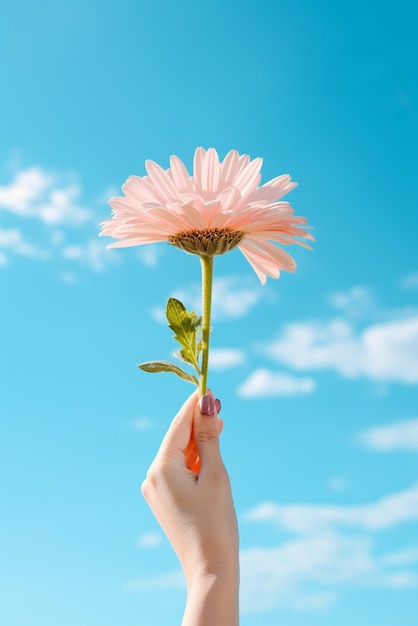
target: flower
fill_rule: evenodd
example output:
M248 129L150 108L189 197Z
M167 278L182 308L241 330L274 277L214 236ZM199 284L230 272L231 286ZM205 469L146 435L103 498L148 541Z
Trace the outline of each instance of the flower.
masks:
M301 227L307 220L303 217L295 216L294 211L288 202L278 201L296 186L289 175L282 175L260 186L262 158L251 160L248 155L241 155L235 150L231 150L221 164L216 150L198 147L194 156L193 176L190 176L183 162L176 156L171 156L169 169L165 170L152 160L146 161L147 177L131 176L122 187L125 196L112 198L109 203L113 210L111 219L103 222L101 234L120 239L107 247L126 247L166 241L170 244L200 257L211 257L225 253L237 247L253 268L263 285L267 276L278 278L281 270L293 272L296 267L294 260L285 250L275 244L297 244L310 248L303 240L313 240L312 235Z

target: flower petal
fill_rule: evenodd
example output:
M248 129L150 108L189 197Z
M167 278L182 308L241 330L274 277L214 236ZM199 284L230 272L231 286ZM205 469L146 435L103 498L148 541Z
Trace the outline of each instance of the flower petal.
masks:
M266 253L244 240L238 247L255 271L262 284L265 284L266 280L266 275L274 278L278 278L280 274L280 271L276 264Z
M279 268L292 273L296 270L296 264L294 260L289 253L284 250L276 245L269 242L262 238L255 236L246 237L246 241L254 244L261 250L265 251L270 257L276 261Z
M235 180L234 185L239 188L242 196L245 196L255 189L259 183L261 179L260 169L261 169L263 161L261 158L256 158L246 166Z
M194 189L192 179L189 174L184 164L178 156L172 155L170 158L170 165L172 177L175 184L179 193L193 193Z
M220 166L218 154L214 148L210 148L206 153L203 161L200 181L195 180L197 187L201 189L201 192L205 199L210 200L216 197L218 187Z
M172 179L171 175L152 160L146 160L145 166L150 180L158 192L159 199L165 202L169 202L175 200L178 196L178 191Z
M233 183L237 174L239 171L239 153L235 150L231 150L226 156L224 160L221 165L219 180L219 188L230 187Z
M130 176L122 187L125 196L130 197L140 204L147 202L151 202L160 201L157 190L148 178L149 177Z

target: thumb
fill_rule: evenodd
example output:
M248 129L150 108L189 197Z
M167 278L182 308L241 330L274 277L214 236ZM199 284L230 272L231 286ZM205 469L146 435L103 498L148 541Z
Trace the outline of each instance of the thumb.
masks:
M201 397L195 408L193 430L193 436L198 452L200 459L200 475L206 471L217 468L222 462L220 453L219 438L219 421L217 417L216 406L212 394L209 393Z

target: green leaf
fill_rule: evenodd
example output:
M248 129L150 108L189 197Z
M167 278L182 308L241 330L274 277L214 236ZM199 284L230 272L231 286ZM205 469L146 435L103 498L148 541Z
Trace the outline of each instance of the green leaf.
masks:
M202 317L197 315L193 312L188 312L183 304L178 300L174 298L170 298L167 303L166 314L168 322L169 328L175 333L174 337L182 348L180 351L181 358L194 366L200 376L200 370L198 360L200 349L197 340L197 334L200 333L200 329L202 322Z
M182 379L197 385L199 384L197 378L194 376L189 374L176 365L166 361L148 361L138 365L138 367L144 371L151 373L168 372L174 373Z

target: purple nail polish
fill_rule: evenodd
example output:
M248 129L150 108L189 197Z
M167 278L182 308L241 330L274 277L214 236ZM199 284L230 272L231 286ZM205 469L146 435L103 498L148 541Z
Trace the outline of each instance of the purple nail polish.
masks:
M200 401L200 407L202 415L209 416L214 416L215 412L215 407L214 402L212 398L209 394L203 395Z
M219 414L221 410L221 401L219 399L215 399L215 405L217 414Z

